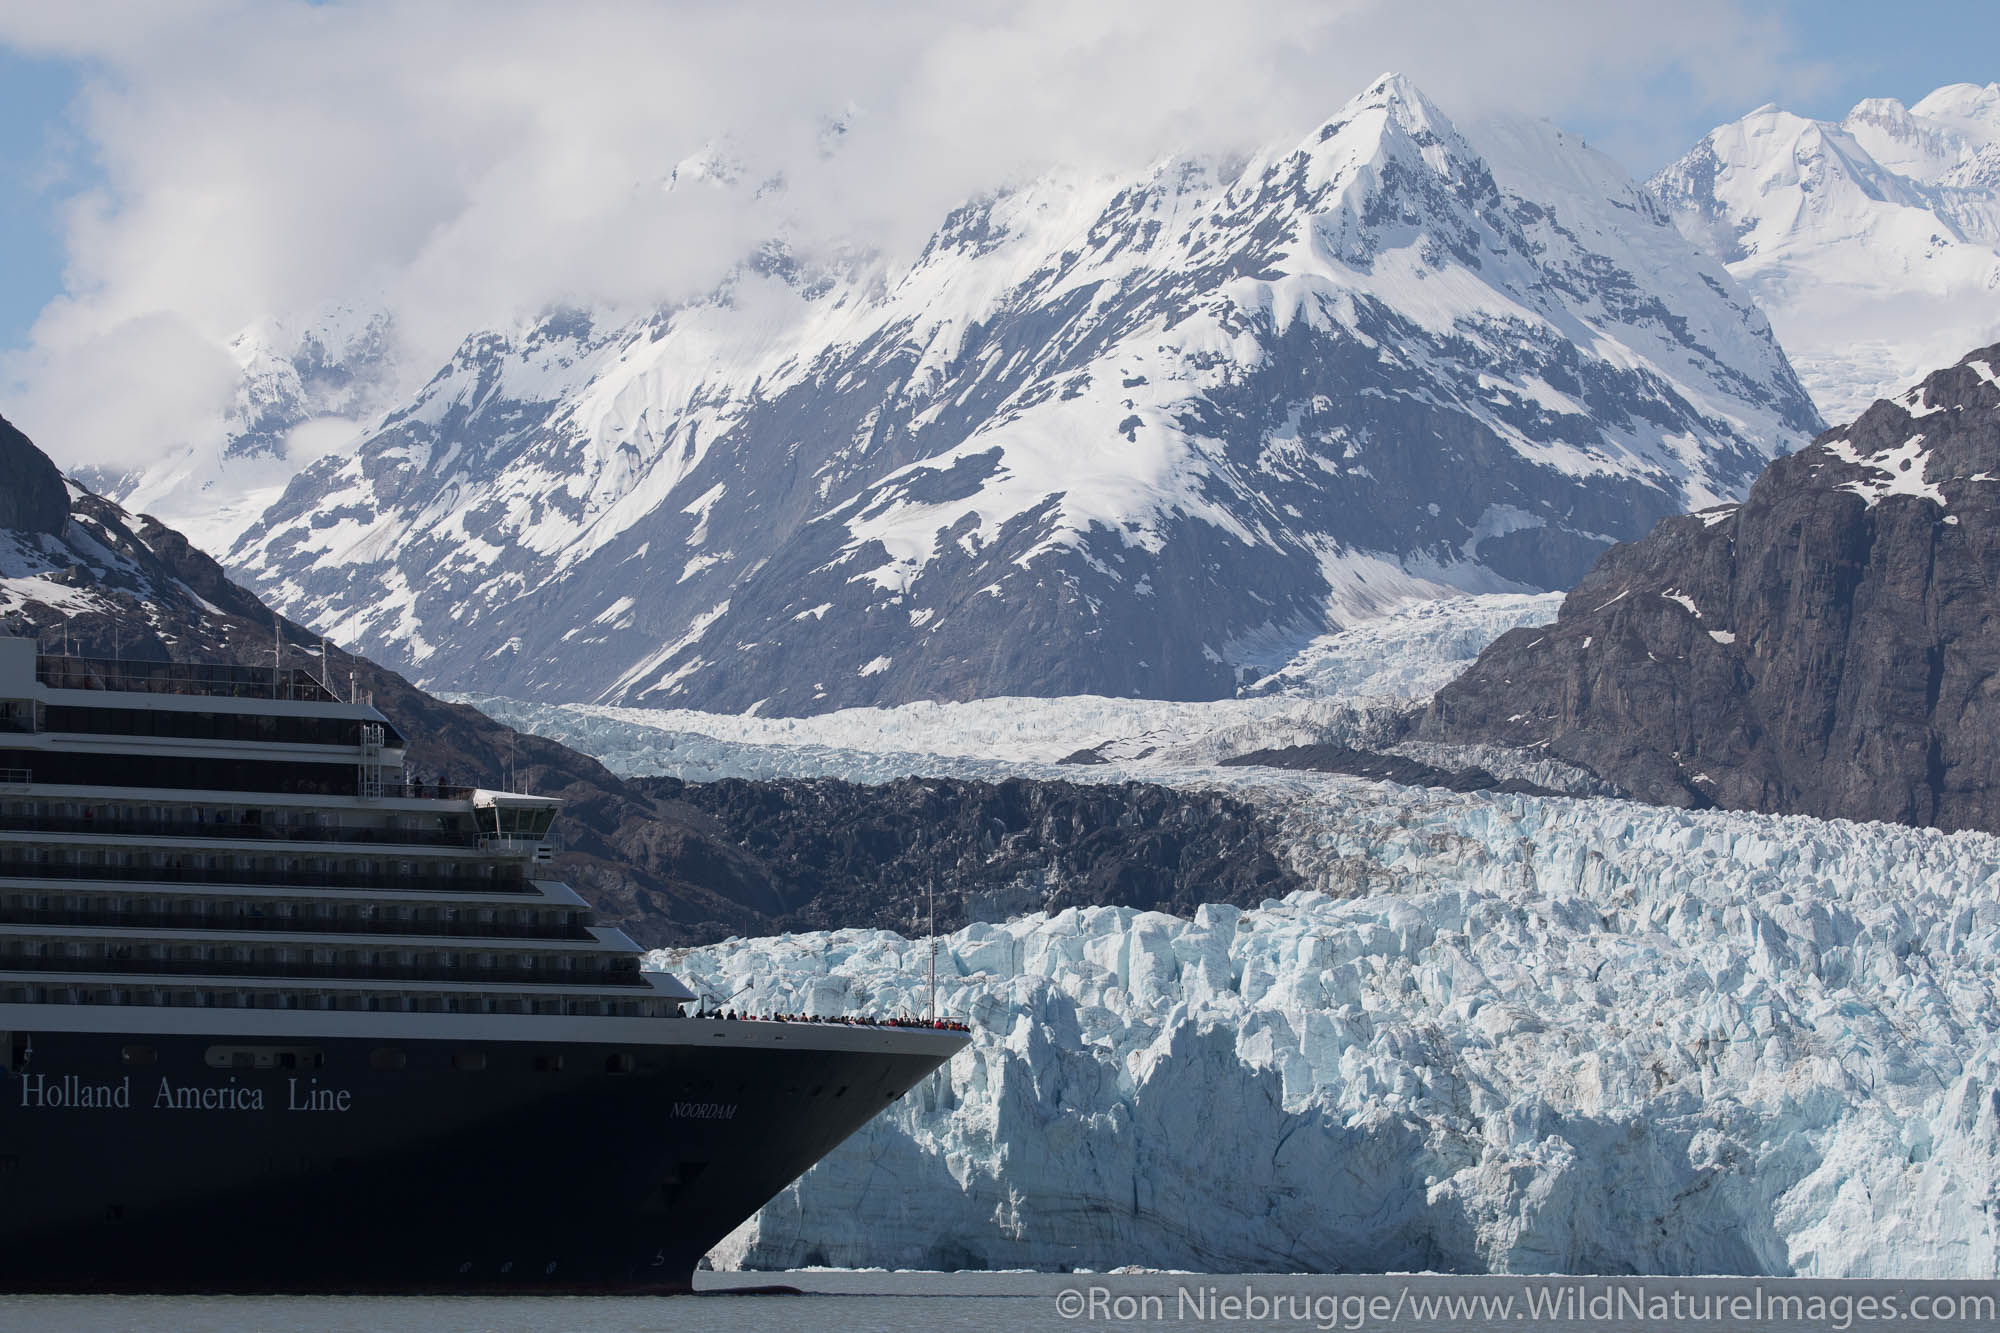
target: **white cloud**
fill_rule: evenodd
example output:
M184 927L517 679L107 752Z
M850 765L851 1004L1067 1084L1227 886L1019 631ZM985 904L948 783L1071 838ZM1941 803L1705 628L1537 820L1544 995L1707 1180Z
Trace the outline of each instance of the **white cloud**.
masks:
M1657 9L1567 0L1536 5L1328 0L1222 5L1190 0L1019 0L979 8L922 4L757 5L618 3L532 4L485 0L307 5L213 0L169 9L149 2L0 11L0 42L85 63L93 72L77 114L107 185L72 206L65 294L42 314L31 349L10 367L20 423L66 462L134 462L210 431L227 390L221 345L255 319L378 292L395 313L416 369L436 364L469 329L559 300L645 306L702 291L782 216L800 243L905 253L964 197L1055 164L1123 170L1170 151L1245 147L1299 137L1385 68L1404 70L1454 115L1500 108L1610 125L1613 149L1667 155L1726 114L1806 86L1814 73L1785 59L1783 37L1746 4L1701 0ZM741 189L663 188L677 161L725 140L755 181L782 174L782 204ZM836 152L824 152L830 115L849 123Z

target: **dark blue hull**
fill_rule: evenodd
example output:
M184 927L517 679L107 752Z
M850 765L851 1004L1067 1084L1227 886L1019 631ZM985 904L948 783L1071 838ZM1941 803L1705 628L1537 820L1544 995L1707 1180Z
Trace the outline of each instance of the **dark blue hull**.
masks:
M856 1050L816 1048L798 1027L792 1044L768 1046L307 1037L231 1054L233 1038L208 1035L37 1032L13 1034L14 1068L0 1070L0 1291L642 1292L686 1290L699 1257L779 1190L949 1057L936 1041ZM734 1026L679 1020L700 1031Z

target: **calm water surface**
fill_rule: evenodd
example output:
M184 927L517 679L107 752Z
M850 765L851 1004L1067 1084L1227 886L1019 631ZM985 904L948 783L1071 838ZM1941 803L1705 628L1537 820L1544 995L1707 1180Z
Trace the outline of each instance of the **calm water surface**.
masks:
M697 1295L669 1298L0 1297L0 1332L23 1333L367 1333L404 1329L432 1333L652 1333L781 1329L812 1333L902 1333L906 1330L1238 1329L1400 1329L1418 1333L1479 1333L1483 1330L1711 1330L1786 1333L1809 1329L2000 1330L2000 1283L1820 1282L1742 1279L1564 1279L1148 1274L909 1273L813 1271L787 1274L700 1274ZM729 1289L765 1281L796 1287L800 1294L728 1294Z

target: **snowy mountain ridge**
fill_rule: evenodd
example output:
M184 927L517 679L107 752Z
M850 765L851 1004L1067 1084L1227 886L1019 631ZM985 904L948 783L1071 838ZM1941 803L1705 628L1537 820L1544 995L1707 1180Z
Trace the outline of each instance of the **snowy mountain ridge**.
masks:
M1717 130L1647 184L1687 234L1723 260L1766 312L1825 418L1841 422L1965 351L2000 340L2000 84L1960 84L1939 89L1909 108L1894 99L1863 100L1839 123L1811 120L1769 105Z
M1523 591L1568 583L1603 545L1684 506L1733 496L1766 459L1803 441L1819 424L1760 316L1609 162L1547 126L1484 128L1478 147L1404 79L1385 77L1300 145L1232 164L1172 158L1136 181L1053 177L964 205L905 271L854 258L820 270L768 249L709 301L615 323L574 311L470 338L425 389L346 455L313 465L231 551L230 563L291 613L427 675L491 693L784 713L1011 693L1224 697L1317 633L1443 591Z
M213 442L190 444L120 476L85 476L92 485L133 513L147 513L188 536L202 550L221 554L282 494L294 475L337 446L353 442L393 398L399 362L392 318L379 309L334 302L301 318L260 320L231 339L228 349L241 368L243 378L217 426Z

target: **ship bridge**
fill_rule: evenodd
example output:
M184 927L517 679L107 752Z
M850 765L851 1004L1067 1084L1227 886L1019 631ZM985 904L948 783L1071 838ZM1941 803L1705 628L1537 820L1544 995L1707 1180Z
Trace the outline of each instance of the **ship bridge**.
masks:
M560 798L474 788L470 798L480 849L504 855L529 855L536 863L547 863L553 858L554 847L548 838L554 820L562 805Z

